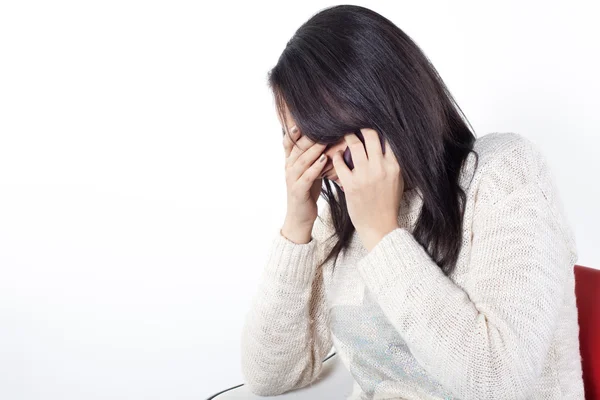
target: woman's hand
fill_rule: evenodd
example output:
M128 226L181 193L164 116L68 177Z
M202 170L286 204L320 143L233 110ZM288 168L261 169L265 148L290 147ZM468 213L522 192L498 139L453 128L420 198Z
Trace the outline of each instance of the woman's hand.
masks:
M341 151L334 153L332 160L337 175L344 189L348 212L353 224L365 247L369 251L387 234L398 227L399 206L404 189L404 184L400 167L394 154L389 146L389 142L385 140L385 154L383 153L378 133L374 130L369 128L361 128L361 132L365 140L365 146L354 133L346 134L344 138L350 149L355 169L350 170L344 162Z
M296 227L303 227L308 233L309 239L311 229L318 215L317 202L321 191L322 183L320 176L326 163L327 158L323 153L327 145L314 142L305 136L304 137L295 125L290 132L291 137L286 134L283 138L283 144L285 156L285 172L287 192L287 205L286 222ZM295 146L292 139L296 142Z

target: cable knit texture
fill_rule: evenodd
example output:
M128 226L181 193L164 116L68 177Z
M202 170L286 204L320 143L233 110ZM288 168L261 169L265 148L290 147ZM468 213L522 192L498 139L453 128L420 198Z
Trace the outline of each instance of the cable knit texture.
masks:
M447 277L412 234L422 203L419 189L404 192L401 202L397 229L390 232L368 253L355 232L349 247L338 255L336 268L332 273L332 260L317 268L335 241L328 206L324 207L314 225L311 242L298 245L276 232L261 281L246 317L241 336L241 365L246 384L256 395L271 396L309 385L319 377L323 358L335 350L354 379L354 390L348 399L537 399L584 399L573 269L577 256L576 245L547 161L533 143L518 133L491 133L477 139L474 147L480 157L477 167L471 153L461 169L460 183L467 195L461 250L455 271Z

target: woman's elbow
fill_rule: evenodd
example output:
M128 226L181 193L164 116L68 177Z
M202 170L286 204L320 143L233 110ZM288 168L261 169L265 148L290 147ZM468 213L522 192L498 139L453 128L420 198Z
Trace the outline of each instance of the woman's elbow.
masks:
M278 395L290 390L291 384L288 378L290 375L284 371L283 365L276 368L266 368L261 363L261 359L256 356L242 351L241 368L242 374L244 379L244 383L252 393L261 396L273 396Z

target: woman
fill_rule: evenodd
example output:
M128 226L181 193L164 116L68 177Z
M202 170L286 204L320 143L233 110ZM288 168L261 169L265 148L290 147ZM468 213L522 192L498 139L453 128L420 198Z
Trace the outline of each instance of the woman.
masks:
M351 399L583 399L583 391L573 267L577 259L576 245L546 160L533 143L516 133L491 133L477 139L433 66L413 41L389 20L364 7L344 5L328 8L315 15L298 29L269 75L283 132L288 207L284 225L275 237L262 280L246 318L242 334L242 372L251 391L260 395L275 395L308 385L318 377L325 358L333 346L356 381ZM322 193L328 203L321 215L317 214L317 199ZM345 163L342 153L349 147L354 169Z

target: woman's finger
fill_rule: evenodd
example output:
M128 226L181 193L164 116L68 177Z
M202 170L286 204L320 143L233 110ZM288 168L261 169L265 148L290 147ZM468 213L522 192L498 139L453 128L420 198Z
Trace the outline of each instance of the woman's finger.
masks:
M384 144L385 146L385 154L383 155L383 159L390 162L395 165L398 169L400 169L398 161L395 154L394 153L391 148L388 140L385 140Z
M289 131L287 134L284 129L283 144L285 156L287 158L289 157L292 149L300 136L300 133L298 128L294 125Z
M297 180L297 185L301 186L301 191L302 193L310 191L310 189L316 180L323 179L319 177L327 160L326 154L322 154L318 159L313 161L311 166L303 172Z
M314 156L318 156L324 150L325 146L324 144L315 143L307 137L304 136L297 140L296 145L293 146L287 159L287 164L291 165L295 163L303 157L314 158L312 153L314 152L318 152ZM307 153L311 153L308 157L303 155ZM314 151L313 148L318 148Z
M369 128L362 128L360 130L365 140L365 144L367 155L369 160L376 161L383 159L383 152L381 140L379 136L378 132L373 129Z

